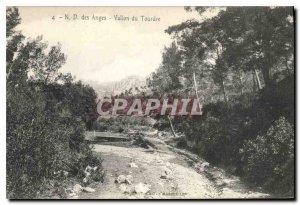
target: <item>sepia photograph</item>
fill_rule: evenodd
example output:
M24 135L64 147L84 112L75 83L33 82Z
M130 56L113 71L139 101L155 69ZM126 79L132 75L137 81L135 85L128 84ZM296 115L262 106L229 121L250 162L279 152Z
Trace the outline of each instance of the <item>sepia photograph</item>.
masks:
M131 200L242 200L271 200L278 199L295 200L295 141L296 117L295 90L295 8L291 6L160 6L153 7L104 6L6 6L6 198L10 200L36 199L43 200L88 200L92 199Z

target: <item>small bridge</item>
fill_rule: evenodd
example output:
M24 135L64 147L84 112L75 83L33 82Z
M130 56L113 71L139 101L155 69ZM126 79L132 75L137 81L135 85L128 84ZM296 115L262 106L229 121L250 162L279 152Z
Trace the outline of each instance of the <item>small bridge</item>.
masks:
M110 141L126 141L130 140L130 137L127 135L121 133L103 132L91 131L87 131L85 134L85 140L90 141L88 142L93 142Z

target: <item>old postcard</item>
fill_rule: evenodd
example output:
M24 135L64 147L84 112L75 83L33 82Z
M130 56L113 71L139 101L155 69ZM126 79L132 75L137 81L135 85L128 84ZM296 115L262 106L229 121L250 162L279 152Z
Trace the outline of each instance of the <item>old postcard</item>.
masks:
M6 193L8 199L295 199L295 143L294 11L293 7L147 7L11 7L6 8L6 165L7 172Z

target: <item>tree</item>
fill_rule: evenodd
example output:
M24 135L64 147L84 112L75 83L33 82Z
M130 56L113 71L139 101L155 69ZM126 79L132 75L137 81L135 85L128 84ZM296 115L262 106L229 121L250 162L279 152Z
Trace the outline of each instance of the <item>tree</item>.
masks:
M230 49L228 54L226 54L229 65L235 67L236 70L238 66L245 70L254 70L259 86L260 82L258 75L258 71L261 71L264 80L265 88L269 88L273 81L271 73L274 68L282 59L289 60L293 54L293 43L294 39L293 32L293 23L292 19L293 13L293 9L289 7L230 7L220 15L220 19L228 19L222 22L222 27L225 32L226 33L230 34ZM231 58L234 54L235 58Z
M220 86L224 97L224 101L227 102L228 100L228 95L227 95L225 82L229 70L227 65L223 59L222 54L226 49L226 36L220 26L217 18L212 18L200 23L188 21L183 23L179 26L172 26L165 31L170 34L174 34L178 41L182 51L183 61L183 67L186 68L186 73L192 76L197 73L200 78L200 82L204 80L204 76L206 75L206 81L211 81L212 78L216 84ZM193 75L190 74L192 71Z
M185 93L190 92L195 88L195 94L204 90L212 84L212 93L206 93L203 114L199 120L179 119L172 121L172 127L176 130L183 132L194 150L212 163L219 163L231 166L233 172L269 188L273 192L278 192L283 195L294 196L293 179L294 168L293 143L294 134L293 129L294 118L293 45L294 38L293 25L293 7L234 7L220 8L198 7L187 7L187 11L196 11L202 16L201 21L190 20L170 27L165 31L172 36L180 53L180 72L176 73L185 82L182 89ZM166 86L162 83L167 82L170 89L169 94L177 90L173 88L178 82L157 80L161 75L163 80L172 73L169 69L165 69L163 75L160 67L153 75L152 82L157 90ZM213 10L219 11L206 19L205 14Z
M152 73L150 78L147 81L148 86L151 87L155 94L162 94L170 92L179 92L182 87L182 85L180 81L180 76L182 76L182 69L181 64L182 62L181 57L181 53L177 46L175 42L173 42L170 46L170 47L165 48L162 57L162 62L160 66L157 71L157 72Z
M238 83L229 80L235 75L242 76L243 74L251 76L251 70L256 80L255 84L261 89L263 85L260 78L263 77L264 86L268 88L275 79L278 65L286 63L285 70L290 73L289 65L293 60L293 13L292 8L288 7L229 7L220 9L217 15L199 22L194 20L189 20L178 25L169 27L166 32L172 35L176 40L182 53L183 67L188 71L191 64L194 71L207 69L210 73L210 76L223 92L225 102L228 97L228 93L225 88ZM201 15L212 8L200 7L190 8L189 6L188 11L195 10ZM239 81L241 85L241 77Z
M41 37L34 39L27 39L19 32L15 30L16 26L20 23L19 13L17 8L7 8L7 45L6 49L7 57L6 74L7 72L6 83L6 126L7 198L12 199L32 198L36 197L37 193L45 191L44 187L48 180L55 180L55 172L64 170L68 171L70 175L79 176L83 170L87 165L100 167L98 177L103 178L103 173L101 167L101 161L93 156L88 144L84 140L84 132L86 128L83 122L88 126L96 118L95 114L95 100L96 96L95 92L91 87L83 85L81 82L74 82L73 77L69 74L62 74L58 70L65 62L65 56L61 51L60 45L50 47L50 51L46 53L47 43L43 42Z
M20 24L21 20L18 9L15 7L7 7L6 10L6 36L8 37L13 35L16 31L14 30L16 26Z
M40 49L36 49L35 55L35 59L31 61L30 65L33 72L34 73L32 77L35 80L42 81L46 84L52 82L54 82L58 80L59 73L58 72L59 68L66 62L66 55L61 52L61 44L58 43L56 46L52 46L47 54L45 52L46 47L47 49L47 44L40 42L43 39L41 38L42 37L38 38L36 44Z

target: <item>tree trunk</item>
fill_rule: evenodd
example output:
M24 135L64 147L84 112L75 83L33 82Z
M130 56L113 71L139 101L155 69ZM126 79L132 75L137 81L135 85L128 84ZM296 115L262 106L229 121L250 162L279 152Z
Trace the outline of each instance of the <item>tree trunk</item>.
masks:
M253 69L252 73L253 87L253 92L256 92L256 85L257 87L256 82L255 72Z
M287 72L288 72L289 77L291 74L288 64L288 60L286 59L285 63Z
M173 127L173 124L172 124L170 116L168 114L168 118L172 132L175 138L176 136L177 138L177 136Z
M239 77L241 89L240 91L242 96L243 94L243 78L242 73L243 75L242 71L239 71Z
M269 63L265 63L265 64L262 70L261 69L263 77L265 86L265 89L268 89L270 87L271 81L270 74L269 70L270 71L268 67L269 65Z
M197 84L195 74L195 72L193 72L194 87L197 99L198 103L199 109L201 109L201 106L198 94Z
M259 90L262 89L261 81L260 80L257 69L254 69L254 70L256 77L257 82Z
M228 96L227 95L225 85L223 80L222 83L222 87L221 85L222 89L224 98L224 100L227 106L228 102Z

